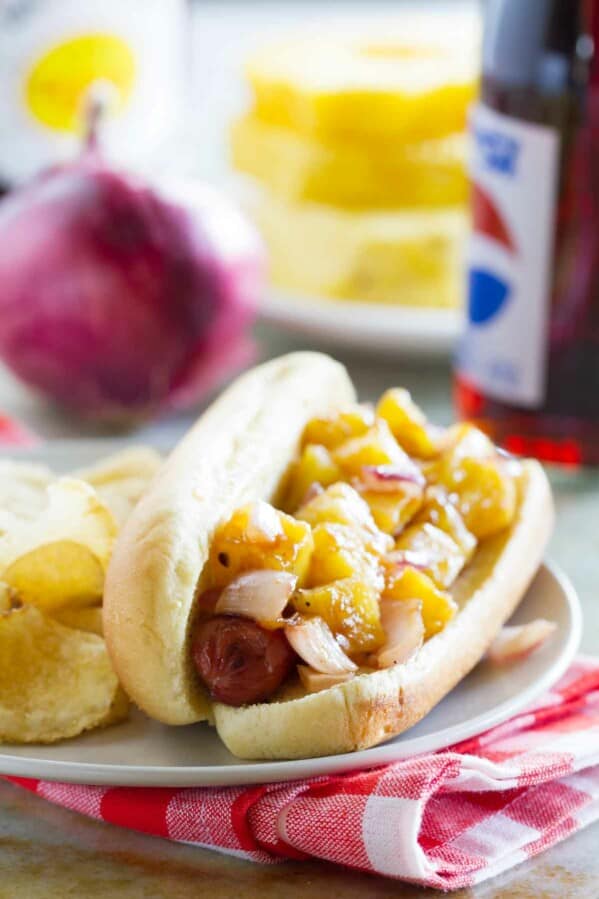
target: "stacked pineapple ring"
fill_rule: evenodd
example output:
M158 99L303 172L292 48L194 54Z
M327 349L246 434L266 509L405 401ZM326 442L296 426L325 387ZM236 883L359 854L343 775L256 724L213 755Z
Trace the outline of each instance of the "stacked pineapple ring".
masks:
M253 95L253 107L232 126L232 150L234 166L260 183L251 205L271 251L273 281L280 287L299 292L341 298L410 305L456 306L460 298L461 247L467 225L466 114L476 91L478 53L474 22L439 36L433 20L404 19L393 35L378 38L348 36L334 39L304 39L265 50L248 61L247 76Z

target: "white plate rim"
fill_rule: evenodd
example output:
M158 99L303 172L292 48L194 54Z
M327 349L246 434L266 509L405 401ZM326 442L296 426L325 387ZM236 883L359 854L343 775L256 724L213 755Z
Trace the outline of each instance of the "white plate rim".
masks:
M542 566L558 584L568 607L571 623L567 640L553 663L515 698L504 700L487 712L475 716L469 720L437 732L431 747L431 734L398 743L387 743L356 752L311 759L248 763L220 766L177 766L167 770L175 773L165 775L165 766L112 765L56 760L40 760L0 753L0 769L3 775L90 785L121 786L157 786L171 788L273 783L345 773L354 770L369 769L427 752L435 752L476 735L518 714L554 684L565 672L575 655L582 637L582 612L576 590L561 568L551 561L545 561Z
M262 319L278 326L324 341L329 341L349 348L392 352L402 349L412 354L419 353L443 357L453 351L462 329L462 314L458 309L422 308L312 297L271 287L265 294L259 307L259 313Z

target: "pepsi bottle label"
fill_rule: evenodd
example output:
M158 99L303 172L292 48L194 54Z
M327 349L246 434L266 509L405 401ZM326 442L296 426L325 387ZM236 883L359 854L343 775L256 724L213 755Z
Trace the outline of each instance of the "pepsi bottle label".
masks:
M473 226L468 255L467 324L458 355L458 370L475 387L490 397L527 408L540 406L544 400L553 243L558 183L559 135L554 129L522 122L496 112L481 104L473 110L471 124L473 141L471 165Z

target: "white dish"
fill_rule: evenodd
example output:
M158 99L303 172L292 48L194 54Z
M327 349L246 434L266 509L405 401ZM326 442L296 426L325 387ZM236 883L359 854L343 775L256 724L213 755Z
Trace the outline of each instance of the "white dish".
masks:
M230 754L207 723L179 728L162 726L134 710L128 722L54 745L0 746L0 774L78 783L141 786L196 786L283 781L380 765L420 753L441 749L501 722L523 709L560 677L576 653L581 637L581 613L578 598L568 579L554 565L546 564L540 570L512 620L521 623L541 616L557 622L557 632L548 643L531 656L508 667L496 667L484 661L414 728L382 745L358 752L316 759L274 762L243 762ZM125 440L97 440L52 442L41 448L20 451L19 458L45 463L58 472L67 472L124 447ZM17 455L6 451L0 455Z
M293 332L324 343L360 350L436 357L449 355L453 351L461 330L462 317L460 312L450 309L425 309L356 302L328 300L289 294L272 288L262 301L259 313L264 320Z
M498 667L484 661L417 725L402 735L382 745L354 753L315 759L274 762L244 762L231 755L220 741L214 729L205 724L177 728L162 726L136 711L126 723L51 746L4 746L0 748L0 774L78 783L162 787L218 785L283 781L376 766L425 752L437 750L474 735L509 718L523 709L559 678L575 655L581 637L581 613L576 593L567 579L553 566L544 564L512 620L516 623L543 616L557 622L558 630L553 639L531 656L508 667Z

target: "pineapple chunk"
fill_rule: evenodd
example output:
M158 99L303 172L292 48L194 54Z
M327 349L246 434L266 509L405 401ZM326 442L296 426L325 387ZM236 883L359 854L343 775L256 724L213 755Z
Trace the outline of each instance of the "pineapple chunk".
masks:
M395 536L409 523L422 505L422 493L418 494L414 490L406 491L400 490L383 494L371 491L361 491L362 498L367 502L377 527L385 533Z
M375 420L373 410L369 405L356 405L329 417L314 418L307 424L303 434L302 444L318 443L330 450L335 448L350 438L365 434L374 424Z
M283 570L297 576L299 585L304 582L308 572L313 546L313 538L310 526L264 504L273 512L279 528L274 528L271 534L266 530L262 538L254 522L256 504L250 504L237 510L227 522L221 524L214 535L208 565L209 587L224 587L242 572L261 569Z
M422 613L426 639L441 631L457 612L457 605L448 593L439 589L431 579L423 572L411 566L400 566L392 570L387 578L382 600L404 600L419 599L422 603Z
M342 444L333 451L333 458L343 471L346 477L359 477L363 468L367 466L376 466L394 464L400 466L407 467L413 464L397 443L385 421L378 419L373 427L369 428L364 434L348 440Z
M451 537L463 552L467 561L471 558L476 548L477 539L468 529L459 511L443 490L437 487L427 489L424 505L415 520L418 524L428 522L439 528Z
M319 484L324 488L342 479L342 474L340 469L333 460L328 449L324 445L309 443L303 450L301 456L291 467L287 484L285 499L283 507L293 513L303 501L310 487L314 484Z
M304 615L322 617L337 637L343 648L350 654L373 652L384 643L384 633L380 622L379 593L377 589L359 579L348 578L311 589L303 589L296 592L291 600L295 610Z
M312 587L327 584L333 581L348 578L358 578L382 590L382 577L379 571L379 556L369 551L364 543L364 534L357 529L349 525L327 523L318 525L313 529L314 547L307 579L307 585Z
M515 515L517 499L516 486L503 461L498 455L494 446L488 437L472 425L459 425L450 432L453 439L435 467L433 478L450 493L457 495L457 505L467 527L479 540L488 537L510 525Z
M379 401L376 410L377 416L383 418L387 423L394 437L407 453L426 460L439 454L442 431L429 424L423 412L413 401L409 392L402 388L394 388L385 392Z
M251 113L238 119L232 127L230 141L234 167L270 187L275 193L292 201L313 201L339 207L374 208L440 207L466 204L468 197L467 158L467 140L465 134L455 133L439 138L411 143L400 140L389 140L376 147L349 142L342 138L322 140L306 137L290 129L267 124Z
M405 529L396 542L397 557L401 557L399 553L408 551L418 555L422 560L422 570L441 588L449 587L454 581L462 569L466 561L466 554L449 535L436 526L427 522L423 524L411 524Z
M296 517L315 527L319 524L325 523L348 525L360 531L364 536L365 544L369 550L379 555L388 552L393 547L393 542L388 535L382 533L377 527L367 504L353 487L343 482L339 482L331 486L302 506L296 513Z

